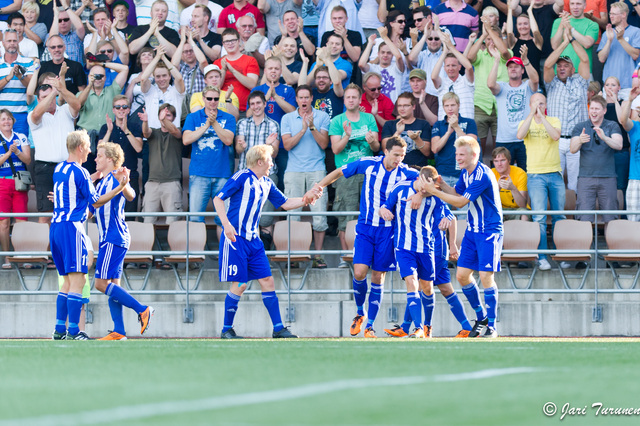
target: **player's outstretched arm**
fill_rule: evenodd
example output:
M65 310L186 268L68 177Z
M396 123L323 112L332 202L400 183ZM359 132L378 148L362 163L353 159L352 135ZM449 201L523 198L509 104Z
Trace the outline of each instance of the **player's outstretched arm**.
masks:
M315 185L319 185L322 188L324 188L331 184L337 180L342 176L344 176L342 169L343 168L337 168L337 169L327 175L318 183Z
M290 210L300 208L310 203L307 200L306 196L304 197L290 198L283 204L280 206L285 210Z
M123 191L130 181L129 170L125 168L120 168L122 169L113 174L119 182L119 185L110 191L100 197L92 206L96 209L104 205L121 192Z
M421 175L420 179L421 183L428 193L439 198L444 201L456 207L457 208L461 208L467 205L470 201L470 200L460 195L456 194L451 194L437 188L434 182L430 179L425 179Z
M378 212L380 217L386 221L392 221L394 217L393 213L388 209L384 206L381 206Z

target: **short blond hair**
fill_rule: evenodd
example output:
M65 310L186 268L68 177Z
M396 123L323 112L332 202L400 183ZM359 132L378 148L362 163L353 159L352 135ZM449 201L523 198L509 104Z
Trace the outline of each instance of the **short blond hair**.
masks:
M479 156L481 150L479 145L476 139L470 136L463 136L459 138L454 142L455 148L463 147L467 147L470 153L473 153Z
M259 145L255 145L249 149L245 157L247 166L250 168L256 166L259 160L267 161L273 154L273 146L266 144Z
M124 161L124 153L122 147L118 144L110 142L103 142L98 144L97 149L104 149L105 153L105 157L111 160L116 168L120 168Z
M81 130L74 131L68 134L66 141L67 149L70 154L75 152L77 148L83 145L86 145L90 147L90 138L86 130L83 129Z
M625 2L623 1L617 1L619 2L615 2L610 5L610 8L616 8L622 13L626 15L630 14L629 13L629 8Z

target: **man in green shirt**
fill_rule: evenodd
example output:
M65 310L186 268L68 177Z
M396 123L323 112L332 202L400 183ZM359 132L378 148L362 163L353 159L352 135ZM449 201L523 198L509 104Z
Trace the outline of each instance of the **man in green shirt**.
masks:
M567 36L572 43L574 39L584 47L587 52L589 58L590 72L593 72L592 47L599 36L599 28L598 24L585 16L586 0L570 0L570 9L571 13L562 12L559 18L554 21L551 34L551 45L554 50L563 42L563 34L567 32ZM570 43L561 54L561 56L568 56L574 64L580 63L580 59Z
M329 131L331 142L331 147L335 156L335 165L337 169L363 157L371 156L380 149L377 124L373 115L359 110L363 90L357 85L351 83L344 90L344 103L346 112L336 116L331 121ZM333 205L333 211L359 211L360 193L364 179L364 175L356 175L349 179L341 177L334 183L335 191L335 199ZM356 217L340 216L338 220L338 228L342 250L348 250L345 238L346 223ZM349 267L345 261L341 261L339 267Z

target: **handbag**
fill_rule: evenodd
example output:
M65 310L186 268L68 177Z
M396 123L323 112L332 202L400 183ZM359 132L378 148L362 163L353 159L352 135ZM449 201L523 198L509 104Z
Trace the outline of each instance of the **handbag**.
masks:
M11 170L14 178L15 186L15 190L23 192L29 191L30 187L33 183L33 181L30 172L25 170L23 171L16 171L11 154L8 159ZM9 152L9 149L5 140L3 139L2 143L4 148L6 152Z

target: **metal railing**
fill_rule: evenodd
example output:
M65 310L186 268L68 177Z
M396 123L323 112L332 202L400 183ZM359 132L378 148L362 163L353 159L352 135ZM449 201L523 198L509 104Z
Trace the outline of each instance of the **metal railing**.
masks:
M553 211L509 210L508 215L544 215L548 216L559 215L594 215L593 223L594 237L593 248L588 250L560 250L554 249L538 250L503 250L503 254L580 254L591 255L591 260L596 266L600 256L611 254L640 254L633 250L615 250L598 248L598 216L603 215L631 215L640 213L631 211L603 210L575 211L569 210ZM190 295L223 295L228 292L228 288L217 290L203 290L191 286L190 271L190 256L219 256L219 250L192 251L189 247L189 226L187 226L187 246L185 251L160 250L127 252L131 255L150 255L154 257L176 255L186 257L185 278L186 285L182 289L168 290L147 289L141 290L129 290L133 294L174 295L184 294L186 303L185 318L191 308ZM595 310L598 306L598 295L612 293L640 293L640 289L630 288L600 289L598 285L598 268L594 266L595 280L594 288L571 289L567 288L553 289L511 288L501 288L499 292L508 293L594 294ZM352 294L352 288L336 289L291 289L291 262L287 261L285 289L276 291L280 294L287 294L287 313L291 310L291 295L322 294ZM192 212L152 213L135 212L124 214L128 218L136 218L149 216L162 217L176 217L190 221L190 217L195 216L214 217L218 215L213 212ZM292 216L351 216L357 218L360 212L262 212L263 216L285 217L290 222ZM291 257L298 255L345 255L353 253L348 250L306 250L302 251L280 250L270 250L266 252L268 256L275 255ZM0 290L0 296L27 295L55 295L58 291L34 290ZM51 256L49 251L31 252L0 251L0 255L7 256L25 255L34 256ZM22 217L33 218L51 216L51 214L29 213L3 214L3 217ZM391 277L391 289L385 291L391 294L392 304L394 294L406 293L405 289L395 289L393 285L393 273ZM259 294L260 290L253 290L250 285L245 294ZM452 211L456 216L466 216L466 211ZM291 246L291 236L289 231L287 247ZM92 293L99 293L94 289ZM207 271L218 270L214 268Z

